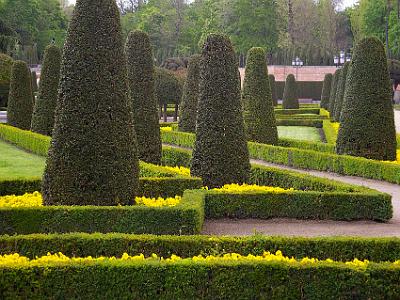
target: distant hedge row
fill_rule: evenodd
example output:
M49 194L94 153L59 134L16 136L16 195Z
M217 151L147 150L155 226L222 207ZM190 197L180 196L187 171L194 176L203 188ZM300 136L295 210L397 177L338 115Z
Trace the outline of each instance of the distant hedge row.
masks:
M309 99L320 100L322 92L323 85L323 81L297 81L297 91L299 99ZM281 81L276 81L275 84L278 98L283 100L283 94L284 90L285 82Z

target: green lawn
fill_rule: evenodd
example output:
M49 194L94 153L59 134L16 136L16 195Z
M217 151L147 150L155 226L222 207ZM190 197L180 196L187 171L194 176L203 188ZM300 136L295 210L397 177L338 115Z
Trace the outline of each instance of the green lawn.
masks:
M45 158L32 154L28 153L0 140L0 179L5 178L35 177L41 177L44 170L45 162Z
M320 134L318 129L313 127L297 126L278 126L278 132L279 138L284 138L302 140L318 142L321 142Z

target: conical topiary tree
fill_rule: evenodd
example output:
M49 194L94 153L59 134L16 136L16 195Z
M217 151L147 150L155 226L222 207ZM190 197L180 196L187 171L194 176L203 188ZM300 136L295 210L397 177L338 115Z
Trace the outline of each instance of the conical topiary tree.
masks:
M202 62L200 70L199 96L197 122L196 139L191 169L191 174L202 178L205 185L211 188L221 186L228 183L242 183L246 181L250 172L249 154L245 137L241 103L240 78L236 56L231 43L227 37L217 34L211 34L207 38L202 51Z
M10 81L11 77L11 73L13 62L14 62L12 58L5 54L1 53L0 54L0 107L5 107L7 106L9 91Z
M157 103L154 91L154 75L153 52L149 37L145 32L139 31L133 31L128 36L125 50L126 50L128 65L128 79L133 107L134 124L138 143L138 148L139 158L146 162L157 164L161 164L161 154L162 150Z
M137 189L139 172L135 133L133 125L132 104L129 99L127 81L127 69L118 8L114 0L77 0L64 47L61 69L59 97L55 115L55 125L43 180L42 192L45 205L123 205L133 203Z
M33 98L31 77L31 73L26 63L22 61L15 61L12 67L11 76L7 115L8 124L15 127L26 130L30 129L31 122L33 109Z
M345 96L346 97L342 113L342 122L339 131L337 142L337 153L364 157L379 160L396 160L396 133L394 119L394 114L391 96L392 93L385 52L383 44L376 38L365 38L355 48L348 77L348 84Z
M283 109L298 109L299 107L299 103L297 91L297 84L295 78L293 74L289 74L286 79L285 88L284 86L283 103Z
M276 144L278 141L278 134L272 98L271 89L269 82L268 71L265 59L266 55L264 48L253 48L248 51L245 75L243 86L242 100L244 117L245 131L247 139L256 142L270 144Z
M329 105L330 94L332 83L332 81L333 75L329 73L330 74L326 74L324 78L323 87L321 97L321 105L320 103L321 108L327 109Z
M35 103L32 121L31 130L44 135L51 135L54 125L54 115L57 102L59 81L60 75L61 53L60 49L54 45L48 45L45 50L43 65L41 75L41 81L37 99Z
M199 95L199 79L201 56L199 55L193 55L190 60L188 68L188 73L186 81L183 90L183 94L180 108L179 129L186 132L195 132L196 128L197 108L198 99Z
M340 78L341 69L338 69L334 74L332 81L332 85L330 94L329 109L331 119L332 121L332 116L334 113L336 96L339 78Z
M335 104L334 111L332 115L333 121L335 122L339 122L342 109L342 105L346 88L347 76L349 68L350 63L346 61L340 74L340 75L337 88Z
M32 84L32 89L33 93L36 93L38 90L37 75L38 74L34 71L31 72Z
M278 99L276 87L275 76L272 74L268 75L268 76L271 89L272 98L273 102L273 105L276 106L278 105Z

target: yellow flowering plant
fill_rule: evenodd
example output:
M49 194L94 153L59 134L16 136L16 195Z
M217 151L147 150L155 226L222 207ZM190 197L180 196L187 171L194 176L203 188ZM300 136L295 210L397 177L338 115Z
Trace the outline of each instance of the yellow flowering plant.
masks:
M190 169L185 167L179 166L172 167L168 166L163 166L164 169L177 173L184 176L191 176L190 173Z
M169 126L163 126L165 127L160 127L160 130L165 132L169 132L173 131L173 128Z
M285 193L294 191L294 188L286 189L278 187L264 186L255 185L243 184L227 184L223 186L224 187L211 189L210 191L213 191L223 193L246 193L257 192L264 193L262 192L275 193Z

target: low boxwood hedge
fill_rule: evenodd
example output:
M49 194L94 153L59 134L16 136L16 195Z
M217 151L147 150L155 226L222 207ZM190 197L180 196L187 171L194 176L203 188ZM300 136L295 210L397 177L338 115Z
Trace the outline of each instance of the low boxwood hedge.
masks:
M14 207L12 208L0 208L0 234L55 233L78 232L101 232L105 233L112 232L130 233L173 234L194 234L200 232L204 219L204 204L203 193L198 191L187 191L183 196L181 201L177 206L171 207L148 207L136 205L130 206L106 206L102 207L98 206L50 206L23 208Z
M276 120L277 126L304 126L311 127L322 128L323 126L323 120L315 119L317 120L307 119L295 119L281 118L277 118Z
M127 261L107 261L83 264L77 261L60 264L43 263L37 266L22 266L5 265L0 268L0 298L5 299L42 299L55 298L78 299L82 298L91 299L280 299L400 299L400 290L398 283L400 275L400 267L386 263L370 263L365 269L343 263L318 262L310 264L289 264L284 262L250 261L199 261L187 260L170 262L160 261Z
M231 253L261 255L265 251L275 252L279 250L286 256L300 259L304 257L313 257L321 260L330 258L336 261L349 261L355 258L361 260L365 259L376 262L394 261L400 259L400 238L393 237L389 238L334 237L319 237L315 238L267 236L259 235L244 237L209 236L197 235L176 236L166 235L159 236L155 235L140 235L116 233L103 234L99 233L90 234L86 233L69 233L61 234L0 235L0 255L16 253L32 258L45 255L49 252L54 253L62 252L66 256L85 257L90 256L94 257L109 256L121 257L124 252L134 256L142 252L146 257L154 253L162 257L168 257L174 254L184 258L200 255L222 255L226 253Z
M292 115L307 114L311 114L320 115L320 109L318 108L306 108L292 109L288 109L276 108L275 111L276 116L278 117L281 115Z

